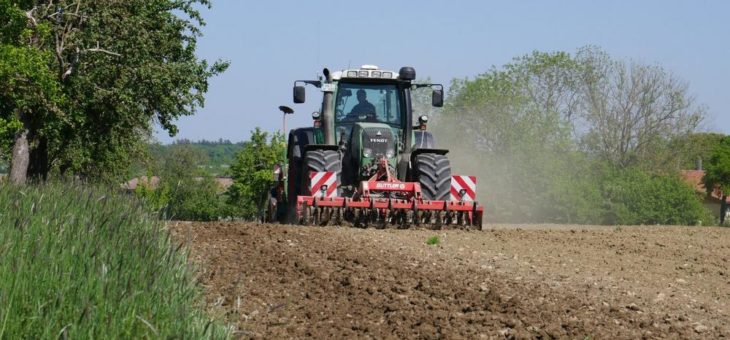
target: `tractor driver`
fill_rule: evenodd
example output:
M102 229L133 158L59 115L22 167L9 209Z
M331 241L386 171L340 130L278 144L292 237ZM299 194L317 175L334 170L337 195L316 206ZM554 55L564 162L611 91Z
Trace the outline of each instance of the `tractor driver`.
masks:
M367 116L366 120L375 120L375 113L376 111L374 105L367 101L366 93L363 89L359 89L356 94L357 94L358 104L356 104L347 116L346 120L359 120L359 116L365 115Z

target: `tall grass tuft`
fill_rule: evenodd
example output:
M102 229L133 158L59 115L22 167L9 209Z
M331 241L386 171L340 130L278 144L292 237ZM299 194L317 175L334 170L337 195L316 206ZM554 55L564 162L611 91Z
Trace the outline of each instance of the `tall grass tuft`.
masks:
M201 299L183 249L174 246L163 226L131 198L99 189L68 184L47 184L21 188L0 185L0 309L0 339L25 338L221 338L226 336L224 329L212 323L203 310Z

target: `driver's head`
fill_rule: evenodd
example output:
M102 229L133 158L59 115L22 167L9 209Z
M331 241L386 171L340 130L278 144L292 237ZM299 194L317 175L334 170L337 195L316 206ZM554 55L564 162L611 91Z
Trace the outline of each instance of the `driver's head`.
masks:
M357 98L359 102L364 102L366 99L366 93L363 89L359 89L356 94L357 94Z

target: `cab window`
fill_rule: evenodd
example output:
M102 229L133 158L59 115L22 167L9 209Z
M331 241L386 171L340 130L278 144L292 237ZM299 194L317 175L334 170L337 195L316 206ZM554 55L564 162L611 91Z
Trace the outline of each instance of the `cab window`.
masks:
M340 83L336 98L335 107L335 111L336 123L376 122L399 126L401 125L402 119L399 90L395 84L380 84L376 85L347 83Z

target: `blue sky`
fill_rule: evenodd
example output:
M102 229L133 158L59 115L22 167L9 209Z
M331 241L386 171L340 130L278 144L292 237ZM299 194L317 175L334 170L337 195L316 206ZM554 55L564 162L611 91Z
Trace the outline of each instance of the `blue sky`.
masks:
M200 57L210 60L222 58L231 61L231 66L225 74L211 80L205 106L194 116L181 118L178 122L181 132L174 138L246 140L252 129L258 126L270 132L281 128L279 105L290 105L296 113L288 119L288 127L310 125L310 113L318 108L320 94L312 87L307 87L307 104L293 105L290 88L295 79L314 79L324 66L335 70L369 63L395 70L404 65L415 66L419 77L430 77L433 81L448 84L452 78L472 77L534 50L574 52L584 45L597 45L613 56L662 66L690 83L690 94L709 108L710 118L706 125L709 130L730 134L730 1L415 1L259 1L213 0L213 8L202 12L207 23L198 50ZM159 132L155 135L163 144L172 141L166 133Z

